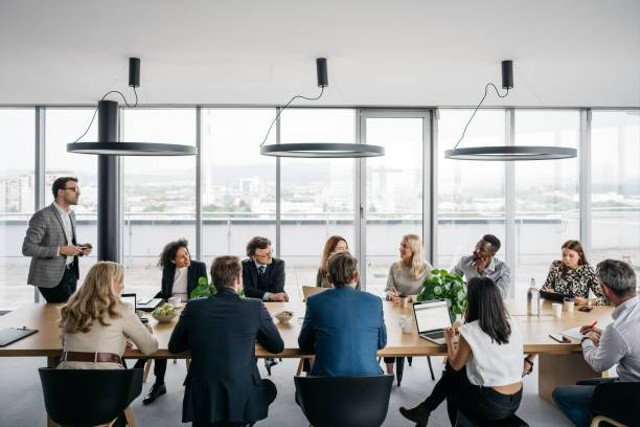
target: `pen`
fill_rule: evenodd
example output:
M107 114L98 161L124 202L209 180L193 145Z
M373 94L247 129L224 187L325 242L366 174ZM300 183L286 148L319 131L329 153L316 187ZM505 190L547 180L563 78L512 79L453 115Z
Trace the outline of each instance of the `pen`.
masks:
M590 325L588 326L585 332L588 331L592 330L596 325L597 323L597 321L595 321Z

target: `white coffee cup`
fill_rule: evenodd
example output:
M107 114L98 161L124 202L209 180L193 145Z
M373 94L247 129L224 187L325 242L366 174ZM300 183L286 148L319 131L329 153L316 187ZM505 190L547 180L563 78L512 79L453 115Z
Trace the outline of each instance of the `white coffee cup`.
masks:
M561 318L562 316L563 304L561 303L552 303L553 315L556 318Z
M171 296L168 300L168 303L175 308L179 308L181 305L181 298L176 296L172 297Z
M401 315L399 318L399 325L403 333L411 333L412 328L413 324L413 320L412 316L408 315Z

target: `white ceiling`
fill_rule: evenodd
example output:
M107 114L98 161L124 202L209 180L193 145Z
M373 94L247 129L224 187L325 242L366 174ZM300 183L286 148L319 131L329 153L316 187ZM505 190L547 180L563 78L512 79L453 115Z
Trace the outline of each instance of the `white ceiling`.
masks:
M485 105L583 107L640 107L640 0L563 0L470 0L448 1L420 0L201 0L0 0L0 105L65 104L94 104L107 90L118 89L130 95L127 85L128 56L138 56L142 59L140 104L282 105L294 94L316 95L315 57L327 57L330 85L319 105L350 106L469 106L477 104L487 81L500 85L500 60L514 60L515 88L504 101L490 94Z

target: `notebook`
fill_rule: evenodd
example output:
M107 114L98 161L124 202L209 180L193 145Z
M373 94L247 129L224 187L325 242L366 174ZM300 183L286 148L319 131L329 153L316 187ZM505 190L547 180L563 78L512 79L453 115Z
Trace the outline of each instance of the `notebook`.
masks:
M445 335L445 329L451 326L447 301L443 299L413 303L413 309L419 336L422 338L441 345L446 344Z
M29 329L24 327L22 328L7 328L0 331L0 347L4 347L14 342L22 339L34 334L39 331L36 329Z
M573 328L560 332L561 335L572 340L573 341L581 341L581 339L585 336L580 333L580 327L575 327L577 328Z
M319 293L321 293L331 288L326 288L311 286L302 286L303 296L303 302L305 302L309 297Z

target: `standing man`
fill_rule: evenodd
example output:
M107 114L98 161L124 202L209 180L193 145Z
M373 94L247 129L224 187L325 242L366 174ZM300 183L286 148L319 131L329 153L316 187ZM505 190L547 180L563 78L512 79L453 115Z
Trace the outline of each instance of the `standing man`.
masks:
M622 261L607 259L597 264L596 273L603 294L615 308L611 315L613 321L603 330L591 325L582 327L580 331L584 336L581 343L584 360L596 372L604 372L617 364L618 381L625 382L640 382L640 301L636 293L637 278L633 269L629 264ZM602 379L582 381L576 385L562 386L555 389L552 396L559 409L577 426L589 426L592 418L588 408L598 382L612 381L611 377Z
M248 298L240 298L237 293L242 287L241 265L238 257L224 256L215 259L211 268L211 278L218 292L209 298L195 299L188 302L171 336L168 346L170 353L190 351L191 362L185 382L182 422L192 422L194 427L208 426L241 426L254 423L267 417L269 405L274 401L277 391L272 381L261 379L255 360L255 340L271 353L283 352L284 344L274 323L262 301Z
M488 277L497 285L503 298L507 297L510 284L511 270L503 261L494 257L501 246L500 240L495 236L491 234L486 234L482 238L476 245L472 255L462 257L451 272L464 277L467 282L474 277Z
M256 236L250 240L247 245L246 252L248 259L242 261L242 271L245 296L255 298L259 298L265 301L288 301L288 295L284 292L285 278L285 265L284 261L273 257L273 253L271 242L268 238Z
M80 192L77 177L60 177L55 180L52 186L54 202L50 205L38 211L31 217L22 248L23 255L32 257L28 277L28 284L37 286L47 302L52 303L66 302L71 295L75 292L79 276L78 257L90 255L92 249L90 244L76 245L76 222L75 215L70 206L77 205Z
M381 298L368 293L358 291L354 288L358 282L358 272L357 259L347 252L340 252L330 257L328 263L328 279L334 288L308 298L305 319L298 338L299 347L304 353L317 355L309 375L329 376L383 375L382 371L377 360L376 351L385 347L387 339Z

